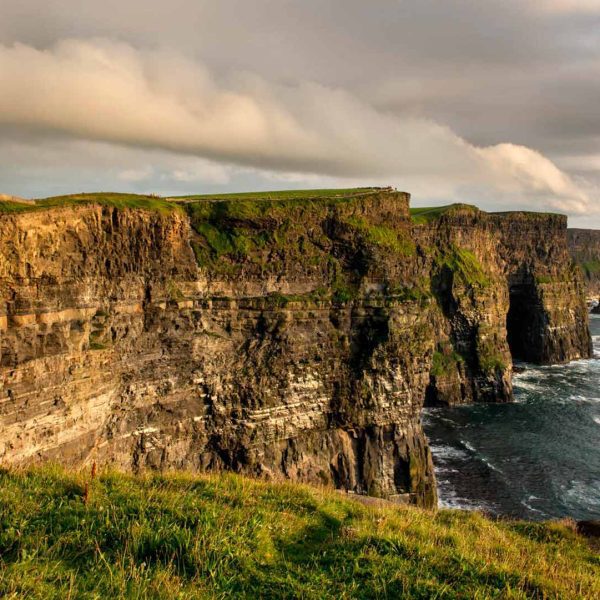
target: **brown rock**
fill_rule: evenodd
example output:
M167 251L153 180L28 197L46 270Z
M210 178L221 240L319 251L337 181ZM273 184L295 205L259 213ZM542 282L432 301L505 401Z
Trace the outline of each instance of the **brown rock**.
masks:
M275 202L258 205L218 202L194 210L163 213L88 204L0 216L0 461L10 464L52 459L70 464L97 463L133 470L151 469L232 470L267 477L326 484L357 493L431 506L437 501L432 459L419 419L423 404L511 400L512 350L518 357L541 362L559 362L590 355L582 282L567 256L565 220L557 216L490 215L469 207L455 207L433 221L415 225L410 219L407 194L384 190L350 199Z

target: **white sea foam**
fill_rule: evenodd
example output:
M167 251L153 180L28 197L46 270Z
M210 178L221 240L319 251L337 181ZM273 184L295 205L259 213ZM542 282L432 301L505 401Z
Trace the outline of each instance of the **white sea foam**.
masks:
M569 401L583 402L587 402L589 398L585 396L580 394L573 394L575 395L570 395L568 398Z
M494 465L489 459L478 451L473 445L468 442L464 440L460 440L460 442L470 453L474 455L476 459L482 462L490 469L500 474L503 474L502 470Z
M530 391L543 391L544 386L537 381L530 380L518 378L515 378L515 387L519 389Z
M468 457L466 453L460 449L452 446L446 445L438 445L430 444L430 449L433 455L435 460L439 460L443 461L449 459L460 459L464 460Z
M460 471L457 469L441 466L436 466L435 469L436 475L440 475L449 474L459 473Z
M497 467L490 461L483 456L479 456L480 460L489 468L494 471L500 474L504 475L503 471Z
M589 484L584 482L575 480L570 482L568 486L562 486L565 498L577 504L592 507L600 507L600 480Z
M462 445L473 454L478 454L478 453L477 449L468 442L464 440L460 440L461 445Z
M534 507L530 504L531 500L535 499L539 499L534 496L529 496L528 501L522 500L521 499L521 504L525 507L531 511L539 514L545 516L549 516L548 514L541 510Z
M438 497L440 498L439 503L440 508L453 509L457 509L473 511L488 511L493 512L493 508L485 503L480 501L476 501L459 496L458 495L455 490L445 485L438 485Z

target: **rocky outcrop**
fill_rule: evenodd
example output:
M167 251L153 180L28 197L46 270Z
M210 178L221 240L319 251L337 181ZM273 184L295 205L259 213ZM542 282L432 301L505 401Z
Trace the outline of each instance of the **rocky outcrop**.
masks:
M419 420L423 404L511 400L512 356L547 363L589 356L590 346L580 279L567 256L565 221L558 216L492 215L461 205L411 220L408 195L383 189L348 197L278 200L199 201L159 210L123 208L104 202L26 211L0 217L0 460L7 464L53 459L73 464L95 461L128 469L234 470L274 478L286 477L426 506L435 505L435 485L431 457Z
M540 364L557 363L591 356L592 351L587 322L587 309L585 303L585 290L580 271L571 259L568 251L566 230L567 216L530 213L509 213L504 215L493 215L501 242L499 252L506 266L510 295L510 304L507 318L508 340L514 358Z
M580 267L584 274L587 292L588 302L595 305L593 312L600 312L600 230L572 229L568 229L568 240L570 253L573 259Z

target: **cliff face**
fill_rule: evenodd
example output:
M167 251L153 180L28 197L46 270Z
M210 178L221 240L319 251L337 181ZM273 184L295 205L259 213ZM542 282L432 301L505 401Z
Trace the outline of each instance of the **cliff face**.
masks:
M581 268L584 274L588 297L589 299L600 300L600 230L572 229L568 229L568 241L570 253L573 259Z
M592 350L587 323L588 317L585 301L585 288L579 268L570 258L567 241L567 217L560 215L543 215L532 213L508 213L493 216L500 241L499 253L504 263L510 291L509 311L507 317L508 341L514 358L541 364L562 362L591 356Z
M407 195L384 190L352 197L306 200L193 202L181 209L153 211L89 204L0 216L0 288L3 310L0 316L0 461L7 463L54 459L73 464L95 461L133 470L146 468L229 469L275 478L286 477L431 506L436 502L432 462L419 419L423 404L511 400L511 355L546 363L588 356L590 348L581 283L567 256L565 223L558 217L486 214L466 206L411 220Z

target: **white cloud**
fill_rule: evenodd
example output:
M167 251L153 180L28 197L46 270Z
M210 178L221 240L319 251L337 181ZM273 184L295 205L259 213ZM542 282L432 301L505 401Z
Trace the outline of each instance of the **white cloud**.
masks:
M600 13L600 0L542 0L541 7L551 12L562 13Z
M146 167L135 169L126 169L122 171L118 174L119 179L128 182L140 182L149 179L153 175L153 171L151 167L147 166Z
M175 169L168 173L163 175L163 179L171 179L178 182L187 183L195 183L200 182L204 183L221 184L221 185L229 183L231 179L231 167L226 166L203 160L197 159L187 160L189 164L185 164L186 161L181 161L183 163L180 168Z
M567 175L553 163L538 152L522 146L506 143L477 150L480 154L498 175L498 186L510 192L525 189L533 196L540 194L546 197L545 203L551 208L576 214L583 213L591 209L591 202L588 193L582 189Z
M227 183L230 169L216 165L215 161L292 176L299 174L357 180L387 180L407 190L447 199L476 200L477 194L496 197L500 203L512 201L579 214L590 209L590 191L535 150L511 144L483 147L473 146L446 127L426 118L397 116L376 109L346 91L308 82L299 82L292 86L277 85L248 72L218 82L204 65L173 53L137 49L130 45L109 41L68 39L42 50L23 44L0 47L0 124L34 132L53 132L77 138L166 151L188 155L180 167L173 168L167 177L180 182L207 180L217 183ZM143 166L121 171L120 178L130 181L144 181L155 173ZM473 197L463 198L466 189Z

